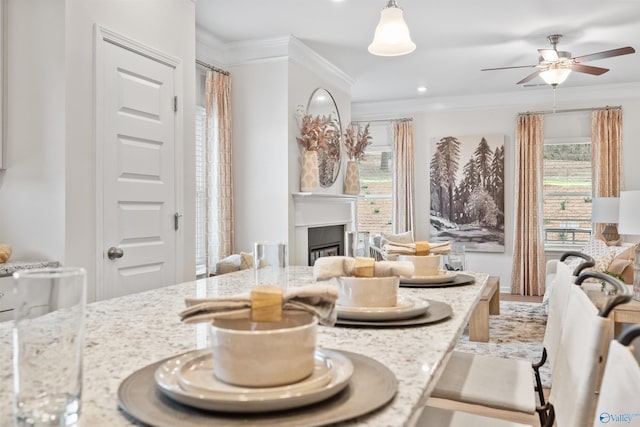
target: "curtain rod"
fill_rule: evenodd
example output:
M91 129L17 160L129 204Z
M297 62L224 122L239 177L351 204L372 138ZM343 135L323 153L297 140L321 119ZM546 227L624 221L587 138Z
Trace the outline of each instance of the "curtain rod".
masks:
M366 120L356 120L351 122L354 123L365 123L382 122L386 122L390 123L399 122L413 121L413 118L399 118L397 119L386 119Z
M592 111L603 110L619 109L623 106L607 106L605 107L579 108L569 109L552 110L540 111L534 111L522 113L519 113L519 115L548 114L576 112Z
M230 74L229 72L209 64L197 59L195 61L197 65L199 65L203 67L227 76L231 75Z

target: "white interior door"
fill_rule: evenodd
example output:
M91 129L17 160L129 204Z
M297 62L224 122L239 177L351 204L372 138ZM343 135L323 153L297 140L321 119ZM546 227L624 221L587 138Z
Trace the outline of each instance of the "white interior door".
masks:
M176 231L174 224L176 210L175 157L174 67L105 40L102 44L96 66L102 68L97 83L100 95L96 100L101 123L98 129L102 138L102 190L103 194L102 213L102 273L103 282L97 290L97 299L111 298L176 283Z

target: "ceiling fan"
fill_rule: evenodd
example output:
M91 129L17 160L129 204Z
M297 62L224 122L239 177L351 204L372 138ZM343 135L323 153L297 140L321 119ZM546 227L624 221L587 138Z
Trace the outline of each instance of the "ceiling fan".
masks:
M515 84L525 84L539 75L549 84L555 87L559 84L565 81L568 76L572 71L596 75L600 75L606 73L610 69L591 66L583 64L584 62L635 53L635 49L629 46L576 57L572 57L570 52L564 51L558 51L557 45L562 35L555 34L547 37L547 38L552 47L547 49L537 49L540 55L538 64L534 65L517 66L481 69L485 71L520 68L538 68L538 69Z

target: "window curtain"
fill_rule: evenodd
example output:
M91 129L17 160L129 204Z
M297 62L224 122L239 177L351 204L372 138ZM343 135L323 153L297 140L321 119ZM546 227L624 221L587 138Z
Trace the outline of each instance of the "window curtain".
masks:
M207 208L205 246L207 267L207 271L213 271L216 262L234 252L234 226L233 193L232 148L231 85L231 76L220 72L209 70L206 77L205 91L206 95L206 139L205 143L206 157L206 204Z
M543 120L543 115L518 115L516 134L516 205L512 283L512 294L539 296L544 294L545 265L544 242L543 238L542 185L544 139Z
M394 155L393 159L394 169L394 173L392 197L393 203L393 225L394 233L400 233L414 230L415 205L414 158L414 134L412 122L405 120L394 123Z
M592 129L591 133L592 149L592 160L593 166L592 173L593 197L618 197L621 188L622 166L622 108L616 108L595 110L592 114ZM606 224L596 224L595 235L600 236Z

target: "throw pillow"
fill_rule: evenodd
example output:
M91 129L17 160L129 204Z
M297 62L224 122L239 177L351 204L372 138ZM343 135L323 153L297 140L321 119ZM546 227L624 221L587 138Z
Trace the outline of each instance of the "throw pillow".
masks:
M240 269L243 270L251 268L253 268L253 254L251 253L240 252L240 258L241 256L240 263Z
M592 271L601 272L605 271L615 256L615 252L609 249L614 249L617 247L608 247L604 241L594 238L592 238L582 250L582 252L592 257L595 261L595 265L592 269Z
M609 266L608 265L607 271L617 274L622 275L623 271L630 265L632 265L632 262L628 260L618 259L614 259Z

